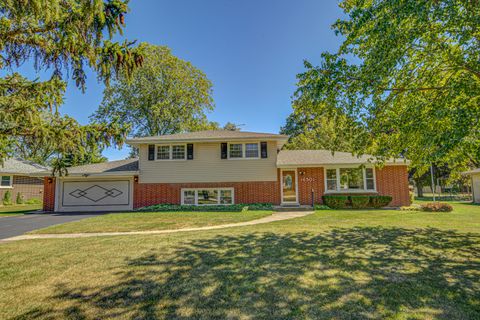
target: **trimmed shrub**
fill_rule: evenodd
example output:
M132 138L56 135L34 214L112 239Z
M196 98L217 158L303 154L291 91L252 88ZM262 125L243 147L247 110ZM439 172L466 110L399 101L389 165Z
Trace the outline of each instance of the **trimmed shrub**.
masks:
M349 196L337 195L325 195L324 194L323 199L324 204L333 209L340 209L347 208L349 204L348 197Z
M16 204L23 204L24 202L23 196L22 196L20 192L18 192L16 198Z
M314 210L330 210L331 208L326 205L323 205L317 204L314 206Z
M450 204L437 202L432 202L434 203L430 203L422 204L421 206L421 210L427 212L449 212L453 211L453 207Z
M369 206L370 200L370 196L365 196L359 195L357 196L350 196L350 200L351 202L352 208L357 209L368 208Z
M392 197L390 196L382 196L376 195L374 196L370 196L370 206L374 208L380 208L388 206L388 204L392 201Z
M264 203L256 203L252 204L245 204L223 205L209 205L203 206L187 205L165 204L161 204L144 207L137 209L137 211L146 212L211 212L239 212L259 210L273 210L272 204Z
M414 205L410 206L403 206L398 209L401 211L416 212L421 211L421 207L417 205Z
M269 210L273 210L273 205L270 203L254 203L252 204L247 204L246 207L249 211L256 211Z
M7 190L4 194L3 199L3 205L12 205L12 195L10 191L11 190Z
M25 204L33 205L31 204L41 204L42 202L43 201L37 198L31 198L27 200L26 199Z

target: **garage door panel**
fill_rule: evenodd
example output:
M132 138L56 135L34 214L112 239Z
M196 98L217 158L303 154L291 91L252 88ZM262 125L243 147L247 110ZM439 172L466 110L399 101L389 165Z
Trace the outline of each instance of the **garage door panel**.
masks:
M131 180L112 180L108 181L104 180L99 180L97 181L63 181L61 187L62 191L61 196L60 210L75 209L85 211L120 209L125 210L131 209Z

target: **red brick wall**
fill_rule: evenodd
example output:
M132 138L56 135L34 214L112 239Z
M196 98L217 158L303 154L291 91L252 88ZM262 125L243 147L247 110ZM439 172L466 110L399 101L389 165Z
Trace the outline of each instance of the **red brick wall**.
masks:
M389 195L393 197L393 199L390 206L405 206L410 205L408 181L408 173L407 166L386 166L382 169L376 169L376 182L378 194L383 195ZM324 167L317 167L315 168L298 168L298 194L300 204L305 205L311 204L311 190L314 189L315 203L322 203L322 197L325 191L324 172Z
M298 195L300 204L305 205L310 205L312 202L312 188L314 192L314 202L317 204L322 203L322 197L324 193L325 186L324 179L324 167L317 167L315 168L298 168L297 172L298 176Z
M13 181L12 188L0 188L0 199L3 199L4 194L8 189L11 193L12 197L12 201L15 202L16 201L17 193L20 193L23 197L24 201L33 198L42 199L43 195L43 182L41 178L37 178L25 176L13 176Z
M267 203L280 204L280 187L277 181L267 182L247 182L215 183L175 183L171 184L167 183L134 183L134 208L163 203L174 204L181 204L181 188L206 188L227 187L234 188L234 203Z
M55 178L51 178L45 177L43 181L44 181L43 205L43 210L46 211L54 211L55 205L54 206L55 200ZM49 184L49 179L52 179L50 183Z
M408 180L408 169L406 165L399 165L395 166L386 166L381 169L376 168L376 176L377 190L380 195L389 195L393 197L393 199L390 206L409 206L410 202Z

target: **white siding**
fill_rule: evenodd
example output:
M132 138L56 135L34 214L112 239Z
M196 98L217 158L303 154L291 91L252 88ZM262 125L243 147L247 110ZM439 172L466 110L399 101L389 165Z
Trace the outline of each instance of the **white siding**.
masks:
M478 174L472 176L472 185L474 198L474 202L476 203L480 203L480 174Z
M173 183L206 182L235 182L258 181L277 181L276 161L277 155L277 142L273 141L268 142L268 158L264 159L221 159L220 154L220 143L194 143L194 160L169 161L161 160L148 161L148 145L141 145L139 151L139 167L140 171L139 180L140 183Z

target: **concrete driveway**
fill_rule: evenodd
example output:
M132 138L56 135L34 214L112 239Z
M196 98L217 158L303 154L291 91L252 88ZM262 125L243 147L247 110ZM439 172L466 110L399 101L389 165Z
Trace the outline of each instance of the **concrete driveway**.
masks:
M13 216L0 218L0 240L16 236L18 236L30 231L50 226L84 219L101 215L107 213L33 213L23 215Z

